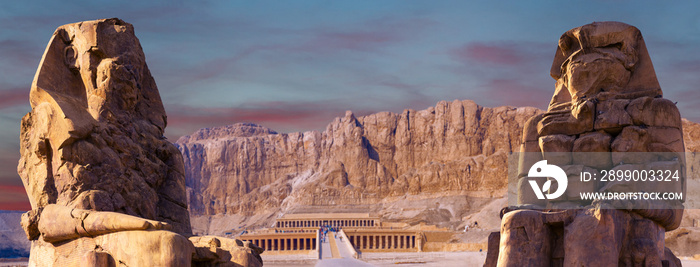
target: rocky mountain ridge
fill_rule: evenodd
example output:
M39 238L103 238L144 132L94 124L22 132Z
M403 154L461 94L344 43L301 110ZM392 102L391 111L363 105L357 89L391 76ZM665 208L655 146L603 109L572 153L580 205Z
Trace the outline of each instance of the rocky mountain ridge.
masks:
M435 106L421 111L407 110L399 114L384 112L358 117L348 110L344 117L335 118L322 132L314 131L291 133L277 133L270 129L252 124L238 124L199 130L191 135L181 137L176 143L184 158L190 212L193 216L193 228L216 235L238 227L268 226L277 215L299 211L308 212L360 211L379 213L384 219L414 223L427 222L456 229L463 226L465 217L476 212L495 199L502 199L506 189L507 153L519 150L523 125L528 118L544 111L530 107L482 107L469 100L441 101ZM686 151L700 151L700 125L683 119Z
M372 205L406 195L459 195L468 192L482 192L485 196L498 195L506 187L506 180L493 177L505 177L505 162L508 152L519 150L522 126L528 118L542 111L531 107L482 107L470 100L449 102L443 101L425 110L406 110L400 114L384 112L358 117L348 110L343 118L334 119L323 132L315 131L279 134L262 126L243 124L200 130L191 135L180 138L176 143L185 161L190 214L197 215L238 214L250 216L267 212L286 212L300 206Z

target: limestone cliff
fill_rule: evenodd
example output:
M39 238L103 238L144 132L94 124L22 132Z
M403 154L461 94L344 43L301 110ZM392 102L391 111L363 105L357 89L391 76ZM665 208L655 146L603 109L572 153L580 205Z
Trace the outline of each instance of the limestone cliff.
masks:
M268 226L277 214L297 211L310 212L357 211L378 213L386 220L401 221L413 224L422 222L460 229L469 221L477 220L484 231L469 232L474 236L465 242L483 242L487 236L478 235L499 228L498 210L507 202L503 199L506 183L506 152L516 151L521 143L522 126L529 117L543 112L537 108L481 107L470 101L439 102L435 107L420 111L407 110L400 114L385 112L356 118L350 111L342 118L337 118L322 132L313 131L301 133L279 134L267 128L251 124L240 124L199 130L191 135L180 138L176 144L185 159L186 182L193 228L200 233L221 234L244 227ZM687 152L700 152L700 124L682 119L684 140ZM700 220L700 213L686 211L683 221L683 231L694 231L693 222ZM669 247L675 251L688 243L680 240ZM668 237L675 239L672 231Z
M490 195L506 187L506 153L519 149L522 126L527 119L542 111L529 107L520 108L506 107L489 108L480 106L471 101L456 101L440 102L434 107L419 111L407 110L400 114L385 112L359 117L348 111L344 117L333 120L323 132L313 131L300 133L278 134L267 128L250 124L243 124L200 130L191 135L180 138L176 144L184 156L190 211L193 215L240 214L248 216L258 213L284 211L297 206L354 205L377 204L388 198L406 195L440 195L480 191Z

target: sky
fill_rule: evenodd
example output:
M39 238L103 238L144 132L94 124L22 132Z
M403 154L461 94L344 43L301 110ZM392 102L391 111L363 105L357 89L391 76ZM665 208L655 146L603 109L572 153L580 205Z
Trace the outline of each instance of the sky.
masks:
M168 117L166 136L173 141L200 128L250 122L281 132L321 130L335 117L343 116L348 109L360 116L382 111L401 112L405 109L425 109L442 100L470 99L483 106L532 106L545 109L554 90L554 80L548 75L559 38L566 30L596 21L621 21L638 27L643 34L665 97L677 103L683 117L700 123L700 48L700 1L405 1L71 1L0 1L0 170L0 209L27 210L30 206L16 168L19 157L20 120L30 109L28 97L32 80L49 39L57 26L80 21L116 17L132 24L144 50L149 68L157 83Z

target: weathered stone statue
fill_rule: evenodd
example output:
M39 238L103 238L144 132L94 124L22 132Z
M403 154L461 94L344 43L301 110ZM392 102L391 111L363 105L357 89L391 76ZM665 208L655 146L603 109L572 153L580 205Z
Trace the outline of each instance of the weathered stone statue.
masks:
M33 210L23 216L22 224L32 244L30 266L186 266L193 262L206 266L218 264L260 266L259 248L239 241L216 254L217 246L198 244L201 238L187 239L192 235L187 206L183 159L177 148L163 136L167 121L158 90L146 64L143 52L132 25L115 18L70 24L59 27L50 40L33 81L30 94L31 111L22 119L21 138L21 157L18 170L27 191ZM221 244L219 239L208 237L211 242ZM215 253L203 253L214 248Z
M678 169L684 172L684 149L679 111L673 102L664 99L642 36L637 28L620 22L598 22L572 29L561 36L550 75L556 80L556 89L546 113L532 117L524 127L519 174L517 206L507 207L502 213L501 231L489 237L489 248L499 248L498 251L489 250L485 266L660 266L680 266L680 261L664 246L664 233L679 227L683 211L681 202L660 206L633 207L622 210L611 202L582 200L579 192L625 192L658 190L659 183L638 183L633 185L613 182L581 182L578 176L581 172L598 173L603 170L627 170L644 167ZM568 176L568 189L564 195L556 199L538 199L529 185L528 168L543 159L562 168ZM664 184L669 191L683 192L684 182ZM665 152L673 155L668 157L628 152Z

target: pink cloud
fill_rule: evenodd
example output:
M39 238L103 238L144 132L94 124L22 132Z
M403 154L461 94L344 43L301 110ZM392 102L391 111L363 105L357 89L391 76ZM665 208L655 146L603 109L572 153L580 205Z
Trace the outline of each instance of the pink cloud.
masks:
M8 70L15 72L26 72L31 73L36 69L43 53L43 47L38 44L37 43L25 40L2 40L0 43L0 55L5 60L13 63L3 67L12 67Z
M296 48L291 49L314 52L336 52L339 50L349 50L367 52L376 52L391 45L400 43L405 40L419 34L428 28L436 24L434 20L417 18L411 19L399 19L391 16L382 17L382 18L366 21L360 28L343 30L323 28L312 30L306 33L312 36L308 42Z
M383 47L390 43L394 43L402 40L394 32L388 31L357 31L355 32L349 31L347 32L320 32L306 44L302 46L302 50L312 51L321 49L324 50L346 50L369 51L379 47Z
M9 185L0 185L0 192L4 192L6 193L8 192L26 194L25 188L23 186Z
M168 127L165 132L169 139L175 140L181 136L189 134L201 128L228 125L236 123L252 123L267 127L280 132L300 131L324 129L327 124L334 118L343 115L345 111L342 107L329 104L307 103L290 103L273 101L248 105L242 107L206 108L184 106L168 107ZM369 113L366 111L358 111L358 114Z
M0 202L0 210L10 210L27 211L32 210L31 205L28 201L26 202Z
M510 44L496 44L474 43L470 43L460 47L456 48L451 51L451 55L458 61L475 61L481 63L504 65L516 65L524 62L524 58L522 52L518 50L516 45Z
M671 68L675 71L673 72L690 73L695 74L700 73L700 60L688 60L684 61L682 61L675 63Z
M29 105L29 88L15 88L7 90L0 90L0 109L21 105Z
M486 94L488 98L497 99L502 105L519 106L517 107L528 106L536 107L542 109L546 108L553 93L553 88L541 88L523 83L517 80L501 79L496 79L486 82Z
M0 210L32 210L25 190L23 186L5 185L0 185Z

